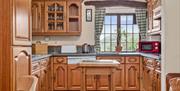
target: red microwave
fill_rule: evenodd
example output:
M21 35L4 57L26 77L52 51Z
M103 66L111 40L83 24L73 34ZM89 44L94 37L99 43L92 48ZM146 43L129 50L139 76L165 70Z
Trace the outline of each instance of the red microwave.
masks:
M139 42L139 50L140 52L151 53L161 53L161 43L158 41L141 41L143 42Z

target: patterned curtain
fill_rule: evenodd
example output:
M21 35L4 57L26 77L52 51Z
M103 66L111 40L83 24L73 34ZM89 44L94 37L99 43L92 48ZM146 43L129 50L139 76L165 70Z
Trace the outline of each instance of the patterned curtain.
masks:
M96 52L100 52L100 36L103 28L105 13L105 8L96 8L95 13L95 46Z
M140 32L140 36L141 40L142 40L146 39L146 35L147 25L147 14L146 16L147 12L147 9L145 8L136 8L135 13L136 11L136 21L139 27Z

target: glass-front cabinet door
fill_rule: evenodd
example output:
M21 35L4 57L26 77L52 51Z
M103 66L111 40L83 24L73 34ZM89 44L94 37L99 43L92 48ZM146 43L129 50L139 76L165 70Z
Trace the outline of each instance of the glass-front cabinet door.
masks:
M46 32L66 32L66 1L57 1L59 2L55 1L48 1L50 2L46 2L45 11L45 24Z

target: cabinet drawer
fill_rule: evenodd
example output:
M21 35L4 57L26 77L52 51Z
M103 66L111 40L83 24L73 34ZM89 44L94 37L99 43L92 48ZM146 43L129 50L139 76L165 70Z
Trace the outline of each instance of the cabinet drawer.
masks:
M107 60L116 60L121 63L124 63L125 61L125 57L113 56L99 56L95 59L100 60L104 60L102 59Z
M40 62L33 62L32 65L32 72L34 72L38 70L40 70L41 66L40 68Z
M138 56L130 56L126 57L126 63L140 63L139 60L140 62L140 57Z
M60 63L67 64L67 57L54 57L54 63Z

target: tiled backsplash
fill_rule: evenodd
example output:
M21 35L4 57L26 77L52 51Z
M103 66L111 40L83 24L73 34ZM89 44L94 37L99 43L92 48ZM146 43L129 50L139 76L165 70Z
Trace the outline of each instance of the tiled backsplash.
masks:
M48 46L48 52L49 54L54 53L61 53L61 46ZM82 53L82 46L77 46L77 53ZM95 49L94 45L91 45L91 48L90 53L95 53Z

